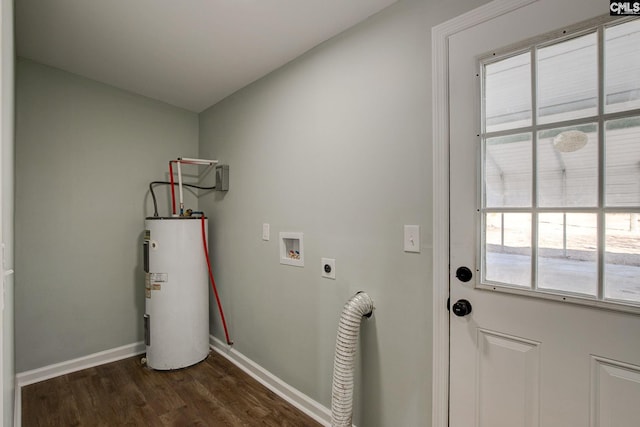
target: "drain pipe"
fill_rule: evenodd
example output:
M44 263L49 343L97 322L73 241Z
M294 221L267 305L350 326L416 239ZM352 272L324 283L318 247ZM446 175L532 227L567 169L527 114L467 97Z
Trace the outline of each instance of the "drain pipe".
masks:
M371 299L365 292L358 292L346 303L341 314L339 323L334 364L331 411L331 427L352 427L353 407L354 370L356 347L362 316L371 317L374 307Z

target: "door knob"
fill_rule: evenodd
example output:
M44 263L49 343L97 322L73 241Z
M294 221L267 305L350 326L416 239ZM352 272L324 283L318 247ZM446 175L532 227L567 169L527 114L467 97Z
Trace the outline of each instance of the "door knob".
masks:
M471 270L467 267L465 266L461 266L463 267L459 267L456 271L456 276L460 281L465 282L469 282L471 279L473 275Z
M465 316L472 312L472 308L471 304L468 300L462 299L461 299L457 301L457 302L453 304L452 310L455 315L461 317Z

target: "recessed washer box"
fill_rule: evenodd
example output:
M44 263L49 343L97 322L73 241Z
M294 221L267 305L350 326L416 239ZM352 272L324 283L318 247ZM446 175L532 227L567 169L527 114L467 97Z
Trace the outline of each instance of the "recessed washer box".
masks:
M304 265L304 256L303 233L299 232L279 232L280 248L280 263L282 264L303 267Z

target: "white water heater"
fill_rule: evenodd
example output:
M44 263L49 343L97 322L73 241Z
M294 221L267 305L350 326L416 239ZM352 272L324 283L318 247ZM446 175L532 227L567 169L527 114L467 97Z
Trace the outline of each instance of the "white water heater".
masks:
M208 273L203 243L201 218L193 217L147 217L145 223L144 250L145 284L145 312L144 319L147 367L158 370L168 370L186 367L199 362L207 357L209 350L209 306ZM209 227L205 218L205 234Z

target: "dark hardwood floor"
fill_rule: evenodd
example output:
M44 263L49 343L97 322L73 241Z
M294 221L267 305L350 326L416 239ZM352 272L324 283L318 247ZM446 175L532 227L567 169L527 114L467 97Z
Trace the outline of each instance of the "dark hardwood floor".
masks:
M321 425L287 403L213 350L206 360L192 367L174 371L153 371L141 365L139 356L73 373L23 387L22 392L22 423L23 427L40 426L231 426L319 426Z

